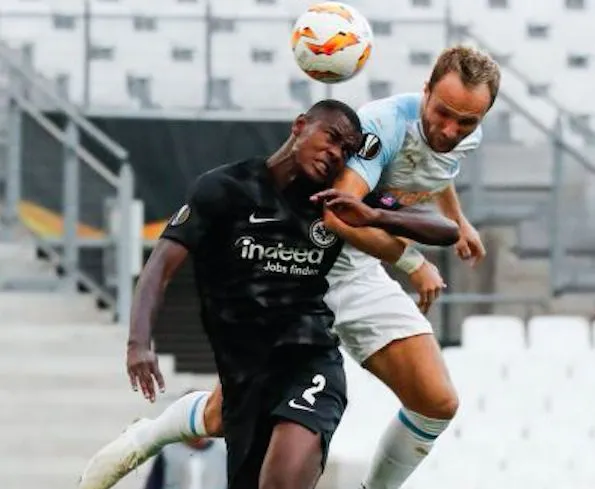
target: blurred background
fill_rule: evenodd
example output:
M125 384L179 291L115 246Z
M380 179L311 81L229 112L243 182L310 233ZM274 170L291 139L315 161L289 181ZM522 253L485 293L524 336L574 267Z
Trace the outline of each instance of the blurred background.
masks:
M592 319L595 315L595 65L595 4L589 0L354 0L349 3L369 18L375 37L371 59L362 73L344 84L326 85L309 80L295 65L289 45L291 26L311 0L0 0L0 370L0 487L13 489L73 488L87 459L136 417L155 414L189 387L210 388L215 382L213 358L201 328L189 266L170 286L154 337L169 391L152 407L128 389L124 366L124 347L133 284L165 221L182 203L187 184L197 173L248 155L269 153L283 141L292 118L322 97L335 97L357 106L398 92L420 92L441 49L461 42L488 50L502 66L502 93L484 122L484 144L479 152L465 160L457 184L466 214L481 231L489 256L476 270L460 263L451 250L425 249L427 256L440 268L449 288L429 314L461 397L461 412L406 488L595 488L595 387ZM329 467L320 487L356 487L383 427L399 406L382 385L348 361L350 406L334 440ZM126 478L118 488L142 488L148 465Z

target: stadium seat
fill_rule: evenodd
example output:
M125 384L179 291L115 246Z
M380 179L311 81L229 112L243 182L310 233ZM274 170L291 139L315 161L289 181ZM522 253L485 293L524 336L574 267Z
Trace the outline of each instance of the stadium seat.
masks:
M497 383L504 382L507 378L508 373L506 367L509 361L510 355L498 354L492 354L456 347L450 347L443 350L443 356L452 379L459 388L472 389L480 388L487 383ZM483 363L479 361L483 359Z
M470 351L496 351L500 352L509 351L517 351L525 348L524 329L524 324L519 318L506 316L472 316L465 319L462 326L462 345L465 350Z
M529 349L555 353L567 353L572 356L576 351L587 350L591 349L591 342L588 322L584 317L570 316L535 316L528 323L528 345Z
M356 108L361 106L369 100L369 77L367 73L360 73L347 83L332 85L329 95L333 98L341 100ZM327 95L325 90L320 90L321 97L325 97Z
M290 9L284 4L287 2L256 2L253 0L219 0L210 3L213 15L226 17L263 18L269 17L273 18L277 18L282 15L287 15ZM305 8L302 3L302 10Z
M91 10L107 17L92 20L92 43L115 48L121 76L114 80L107 80L100 69L92 71L92 85L103 84L107 89L90 88L99 105L106 105L109 92L115 94L109 104L132 108L137 102L125 94L126 77L129 73L151 79L154 104L174 108L187 104L194 108L202 106L195 100L203 98L205 80L192 69L180 68L174 77L166 67L173 47L194 48L196 65L204 59L204 17L207 1L181 2L174 0L122 0L115 2L91 0ZM489 2L462 0L450 4L453 23L467 27L485 41L491 51L510 57L513 66L525 72L533 82L550 84L550 91L565 108L586 114L594 113L595 101L580 96L582 88L592 77L595 70L592 63L580 69L568 67L568 55L582 54L590 38L590 16L583 11L566 8L561 1L538 9L522 2L508 2L504 8L492 8ZM286 38L292 20L304 11L304 1L288 0L281 2L256 2L252 0L219 0L210 4L212 14L233 23L232 32L216 28L212 40L213 78L228 80L236 98L252 93L258 99L254 103L244 100L236 104L238 109L271 108L272 103L258 93L263 81L269 81L261 92L273 94L270 98L279 101L280 109L295 108L288 95L287 79L293 79L297 73L286 44L276 40ZM421 6L409 0L379 0L372 2L353 0L351 4L362 11L377 30L374 49L366 74L369 79L385 83L393 92L420 91L430 64L412 64L410 57L413 53L429 53L433 59L444 46L445 26L437 21L444 16L445 0L433 1ZM40 0L33 2L18 0L2 0L0 8L0 33L14 45L34 44L34 64L50 78L68 78L68 89L74 101L81 101L83 92L83 42L72 42L74 38L81 38L81 21L72 29L54 29L52 14L79 15L84 5L83 0ZM549 125L553 119L539 98L529 95L525 83L515 84L512 76L504 76L502 91L510 94ZM266 42L256 47L284 52L288 63L269 70L261 64L255 67L247 63L254 35ZM336 94L358 105L371 97L363 78L340 87ZM533 131L524 120L514 117L512 123L519 140L526 144L538 141L543 136ZM159 17L156 30L148 32L131 30L132 16ZM545 37L528 42L528 24L541 24L551 27ZM226 38L234 33L232 64L227 67L218 66L230 57ZM236 87L248 71L261 84ZM102 24L108 24L117 32L102 42ZM413 20L384 29L380 24L403 18ZM325 94L317 85L312 96L317 99ZM32 13L32 17L5 15L11 12ZM178 33L187 39L180 43ZM276 84L274 73L281 76ZM92 65L101 64L105 61L94 61ZM463 36L462 41L474 43Z
M595 402L595 381L592 374L595 363L595 352L589 349L588 323L582 317L534 317L529 324L531 346L525 349L522 320L509 317L469 317L462 327L462 347L444 348L443 355L460 397L460 411L437 444L436 448L405 487L412 489L431 487L439 480L441 488L475 488L479 489L514 488L557 489L561 487L586 487L594 480L590 461L595 453L595 424L590 413ZM463 476L464 469L456 469L463 460L479 472L479 477ZM569 354L556 354L567 349Z

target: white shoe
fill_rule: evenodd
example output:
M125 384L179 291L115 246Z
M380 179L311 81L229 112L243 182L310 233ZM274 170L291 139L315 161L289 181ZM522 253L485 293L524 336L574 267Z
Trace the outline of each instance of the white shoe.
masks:
M117 438L105 446L97 453L91 459L84 470L79 483L79 489L109 489L130 472L142 464L160 450L159 446L140 447L135 434L145 425L151 421L147 419L141 419L131 425Z

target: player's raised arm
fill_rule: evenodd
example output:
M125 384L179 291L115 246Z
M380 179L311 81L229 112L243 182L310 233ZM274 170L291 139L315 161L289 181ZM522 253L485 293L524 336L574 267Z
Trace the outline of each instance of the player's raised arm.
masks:
M449 246L455 244L459 238L459 229L457 224L452 220L430 209L421 207L402 207L395 210L387 208L372 208L351 194L333 189L329 189L316 194L312 199L324 201L327 208L331 210L337 217L347 224L356 228L366 226L380 228L391 234L408 238L423 244L442 246Z
M353 227L338 217L330 208L326 207L324 213L325 226L353 246L364 252L381 260L391 263L396 262L401 256L407 244L381 229L370 227ZM350 169L345 169L335 182L334 188L348 193L361 200L369 192L368 183L357 173Z

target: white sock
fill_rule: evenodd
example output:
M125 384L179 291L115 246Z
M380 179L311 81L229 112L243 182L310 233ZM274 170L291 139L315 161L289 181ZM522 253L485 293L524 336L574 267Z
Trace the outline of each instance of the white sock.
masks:
M402 408L396 417L392 419L381 439L368 474L364 480L363 489L398 489L427 455L431 449L436 438L446 429L451 420L439 420L426 417Z
M165 409L162 414L139 427L135 435L137 442L144 447L160 447L189 438L207 435L204 423L204 411L209 397L211 393L207 391L196 391L185 395L177 400Z

